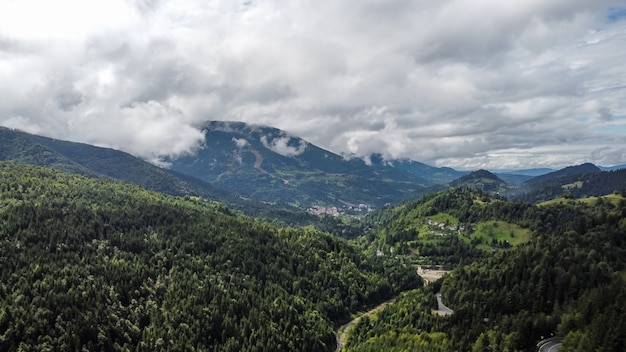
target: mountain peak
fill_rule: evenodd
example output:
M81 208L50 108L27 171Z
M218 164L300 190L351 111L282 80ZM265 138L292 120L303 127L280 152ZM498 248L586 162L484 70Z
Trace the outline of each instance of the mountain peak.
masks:
M481 168L480 170L474 171L450 183L451 186L456 187L468 188L480 190L486 192L500 192L504 191L508 188L508 184L494 174Z

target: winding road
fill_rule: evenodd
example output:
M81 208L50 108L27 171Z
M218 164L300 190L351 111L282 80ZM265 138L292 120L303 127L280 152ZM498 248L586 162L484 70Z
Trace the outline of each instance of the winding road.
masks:
M340 352L344 346L347 335L348 330L355 324L359 322L361 318L372 315L382 309L387 305L395 302L396 298L394 298L389 300L362 314L346 324L342 325L336 332L337 345L336 352Z
M351 321L346 324L342 325L336 332L336 336L337 344L336 352L340 352L343 348L349 329L354 325L359 322L362 318L366 316L370 316L376 313L382 309L389 304L395 302L396 298L395 296L394 298L382 303L374 308L360 315ZM453 311L442 303L441 294L438 292L436 296L438 304L438 310L437 312L439 315L446 316L453 314ZM548 352L554 352L557 350L551 350ZM544 351L541 352L545 352L548 350Z
M441 293L437 293L436 295L438 306L437 314L441 316L448 316L453 314L453 310L449 308L442 303Z
M540 352L555 352L559 350L562 344L561 341L554 339L550 339L552 340L545 340L539 343L540 346L538 350Z

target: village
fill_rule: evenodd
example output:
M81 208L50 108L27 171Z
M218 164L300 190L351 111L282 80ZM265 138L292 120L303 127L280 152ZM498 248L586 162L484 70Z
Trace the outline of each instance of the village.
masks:
M367 204L361 204L355 205L347 204L339 208L335 206L331 207L326 207L318 205L315 205L307 209L307 213L308 212L315 215L328 215L337 217L345 215L364 215L372 211L373 207Z
M447 223L443 223L434 221L428 218L427 223L431 230L429 234L439 237L443 237L450 234L456 233L460 234L467 229L465 226L451 225Z

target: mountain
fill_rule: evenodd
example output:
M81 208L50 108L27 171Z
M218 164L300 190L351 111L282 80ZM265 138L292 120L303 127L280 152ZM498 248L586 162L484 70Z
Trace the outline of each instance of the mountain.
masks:
M108 178L138 185L147 189L172 195L195 195L205 197L210 199L231 202L237 197L232 193L219 189L207 183L189 176L158 167L124 152L112 149L54 139L0 127L0 160L54 168L58 170L95 177Z
M535 177L539 176L555 171L554 169L548 168L534 168L530 169L505 169L489 170L493 173L497 175L504 174L509 174L522 175L526 176Z
M620 179L620 170L616 171L603 171L595 165L590 163L585 163L580 165L570 166L559 170L535 177L508 190L504 195L509 199L534 203L542 202L563 196L578 198L582 198L590 196L600 196L624 189L626 185L626 180Z
M458 171L452 168L446 167L435 167L416 161L408 159L400 159L386 160L379 154L373 154L370 158L372 165L383 166L391 166L395 168L415 175L427 181L428 185L442 184L446 184L468 173L464 171Z
M521 201L532 203L537 203L561 197L572 198L584 198L593 196L597 197L602 196L616 192L624 192L626 189L626 169L621 169L613 171L596 171L591 167L587 167L592 172L567 174L559 177L555 177L540 181L534 179L515 187L504 194L507 198L512 200Z
M600 170L605 171L614 171L622 169L626 169L626 164L620 164L622 165L617 165L609 167L599 166L598 166Z
M589 163L585 163L583 164L566 167L557 171L552 172L542 175L533 178L527 181L526 184L535 184L543 182L549 180L569 175L574 175L578 174L599 172L601 171L598 167L593 164Z
M161 168L126 153L112 149L48 138L6 128L0 126L0 161L11 161L26 164L49 167L59 170L92 177L111 179L137 185L150 190L176 196L198 196L223 203L233 209L243 212L248 215L272 220L273 222L292 226L316 225L315 227L341 236L350 237L355 235L348 224L344 224L338 219L321 219L300 209L285 204L267 203L218 188L206 182L188 175Z
M529 180L533 178L533 176L521 174L513 173L494 173L494 176L495 175L508 184L513 185L520 184Z
M349 320L352 314L389 299L401 291L417 287L420 282L415 270L395 258L366 255L347 241L309 228L278 228L265 222L235 214L221 205L192 198L170 197L131 185L104 179L88 178L51 169L13 163L0 162L0 339L1 351L297 351L334 351L336 346L335 327Z
M464 188L468 188L489 193L497 193L506 191L509 187L508 184L497 176L486 170L482 169L470 173L450 183L450 187Z
M203 146L193 156L183 156L169 161L172 170L198 178L224 189L239 192L244 195L272 202L282 202L305 208L315 205L331 206L358 209L359 205L363 208L382 206L387 203L397 203L421 194L431 182L420 176L386 165L367 165L363 160L355 158L347 159L316 146L302 139L275 128L245 124L240 122L211 121L202 126L205 137Z

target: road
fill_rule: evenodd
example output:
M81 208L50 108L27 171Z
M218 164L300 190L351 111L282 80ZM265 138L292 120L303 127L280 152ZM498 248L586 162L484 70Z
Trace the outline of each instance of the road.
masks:
M551 340L553 341L548 341L541 345L541 346L538 351L541 352L555 352L559 350L562 344L560 341L556 340Z
M452 310L444 305L442 302L441 293L437 293L436 296L438 305L438 309L437 313L441 316L448 316L453 314L453 310Z
M348 331L352 325L356 324L359 320L365 316L369 316L374 314L383 308L387 305L395 302L396 298L387 301L377 306L369 311L362 314L346 324L341 326L336 332L337 345L336 352L340 352L342 349L346 339Z

